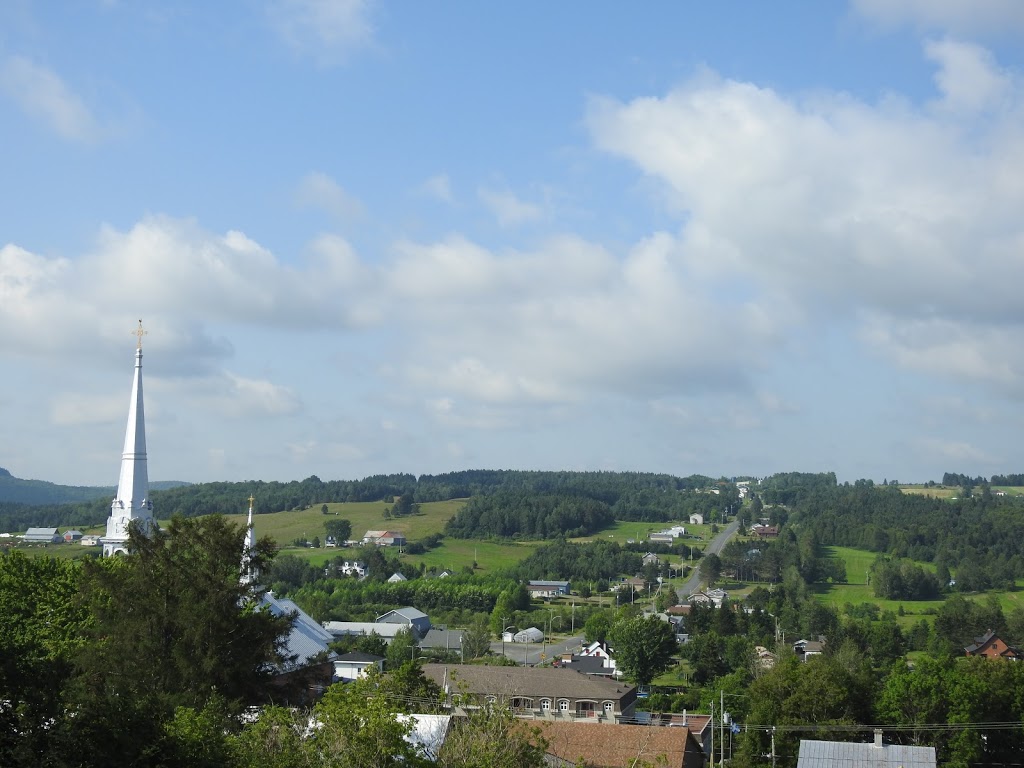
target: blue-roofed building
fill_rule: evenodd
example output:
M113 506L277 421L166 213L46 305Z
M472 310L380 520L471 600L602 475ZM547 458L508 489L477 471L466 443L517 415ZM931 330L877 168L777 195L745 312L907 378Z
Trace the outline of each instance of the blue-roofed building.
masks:
M856 743L827 741L801 740L798 758L797 768L936 768L936 756L934 747L911 746L888 744L883 743L882 731L876 729L874 743Z
M309 616L292 600L275 596L272 592L267 592L262 596L261 605L270 610L275 617L292 615L292 626L286 639L285 654L289 658L280 671L284 673L306 666L322 655L321 661L333 660L336 654L330 650L329 645L334 639L333 635Z

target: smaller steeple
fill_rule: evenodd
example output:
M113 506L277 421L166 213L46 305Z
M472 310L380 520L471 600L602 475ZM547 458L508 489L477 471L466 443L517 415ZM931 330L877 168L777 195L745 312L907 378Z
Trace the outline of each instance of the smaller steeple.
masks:
M254 530L253 515L254 496L249 496L249 504L247 528L246 534L243 545L243 550L241 562L241 576L240 580L242 585L248 585L254 582L258 577L258 573L253 563L256 555L256 539Z

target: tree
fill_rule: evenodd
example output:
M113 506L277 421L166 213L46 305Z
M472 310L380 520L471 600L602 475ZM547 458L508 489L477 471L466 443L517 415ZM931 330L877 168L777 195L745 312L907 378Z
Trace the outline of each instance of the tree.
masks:
M438 768L462 768L469 766L484 768L540 768L544 767L547 743L538 727L530 727L516 718L508 707L496 704L491 706L469 708L464 722L454 723L440 751L437 762Z
M26 557L22 552L14 551L0 557L0 666L0 766L35 765L50 739L51 723L64 712L61 695L72 666L73 658L80 648L87 614L77 597L80 583L80 568L77 563L50 557Z
M612 625L612 620L610 611L594 611L587 619L584 625L584 634L588 642L605 642Z
M511 589L506 589L498 596L491 614L490 623L490 627L493 633L500 636L503 630L513 619L517 606L517 593Z
M260 586L240 584L240 557L244 532L217 514L202 518L173 518L167 529L148 537L132 530L128 543L133 554L123 558L85 563L81 592L93 618L87 644L77 658L81 691L97 697L116 697L122 701L149 700L163 707L187 706L201 709L214 693L236 707L262 700L281 657L280 650L290 622L259 608ZM264 570L275 549L268 539L259 540L252 562L257 571Z
M351 683L331 685L314 708L313 714L318 726L304 746L311 764L328 768L415 768L428 765L418 747L410 743L406 738L413 728L413 720L399 716L389 696L381 693L377 674L372 674Z
M336 542L341 543L348 541L351 536L352 528L351 522L346 519L331 519L324 522L326 535L332 537Z
M720 578L722 570L722 562L718 555L714 553L706 554L701 560L700 565L700 574L709 585L714 583Z
M639 685L649 685L652 679L671 665L672 657L679 649L671 625L655 617L637 617L619 621L611 629L608 639L613 649L617 665L622 671Z
M386 668L390 670L397 669L405 663L414 659L417 647L416 640L411 629L407 627L397 632L388 647L386 655Z
M490 649L491 632L487 620L482 616L478 616L463 634L462 643L462 648L465 660L471 660L486 655Z

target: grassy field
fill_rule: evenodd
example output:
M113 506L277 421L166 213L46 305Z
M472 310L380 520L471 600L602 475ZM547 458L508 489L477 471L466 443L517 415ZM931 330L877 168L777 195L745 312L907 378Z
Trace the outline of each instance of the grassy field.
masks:
M962 489L958 486L937 486L927 487L923 485L901 485L900 488L903 493L914 494L946 499L956 498L961 495Z
M687 533L705 541L714 537L711 531L711 525L690 525L684 521L654 522L616 521L614 525L591 536L573 539L573 541L580 542L599 540L610 540L622 545L631 539L637 541L646 539L651 532L664 530L675 525L684 525ZM700 545L700 540L685 539L686 543L691 541L696 545Z
M962 488L958 486L936 486L928 487L918 484L898 486L905 493L915 494L947 499L953 499L962 495ZM991 486L992 493L1002 492L1009 496L1024 496L1024 487L1018 486Z
M901 600L887 600L875 597L872 588L867 582L867 574L877 554L873 552L843 547L826 547L828 556L841 558L846 563L848 584L817 584L812 587L819 600L833 605L841 611L845 604L874 603L884 610L890 610L896 613L902 605L905 614L897 619L901 625L915 624L922 617L931 622L934 612L943 604L944 600L917 601ZM1005 614L1024 605L1024 581L1017 581L1017 590L997 591L967 595L971 600L985 600L991 595L997 597ZM934 569L932 563L917 563L926 569Z

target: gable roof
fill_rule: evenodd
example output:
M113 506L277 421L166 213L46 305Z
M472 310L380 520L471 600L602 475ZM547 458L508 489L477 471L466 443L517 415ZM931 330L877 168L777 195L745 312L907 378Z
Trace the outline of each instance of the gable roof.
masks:
M429 618L427 614L411 606L407 606L389 611L377 617L378 622L385 617L393 615L401 616L407 620L412 621L419 619Z
M854 743L827 741L801 740L800 744L797 768L846 768L850 766L862 766L866 768L895 768L899 766L906 768L936 768L936 757L934 747L927 747L886 744L878 746L873 743Z
M498 696L519 696L607 700L619 700L635 691L634 687L620 682L614 682L578 673L570 669L444 664L424 664L423 669L424 674L439 684L448 684L452 691L457 691L460 683L466 685L466 692L470 694L488 694Z
M665 765L674 768L686 768L703 765L703 753L687 763L685 759L688 741L690 743L690 753L696 755L700 750L687 728L587 723L540 722L539 726L542 737L548 741L547 753L572 765L582 762L596 768L628 766L639 760L654 765L659 758L665 758Z
M339 655L334 661L357 663L374 663L378 661L383 661L385 657L382 657L362 652L355 651Z
M290 599L275 597L272 592L265 592L261 599L262 604L276 617L292 614L292 621L285 645L285 655L296 657L284 666L285 671L304 666L315 656L326 652L331 659L335 655L327 645L334 640L333 635L309 616Z

